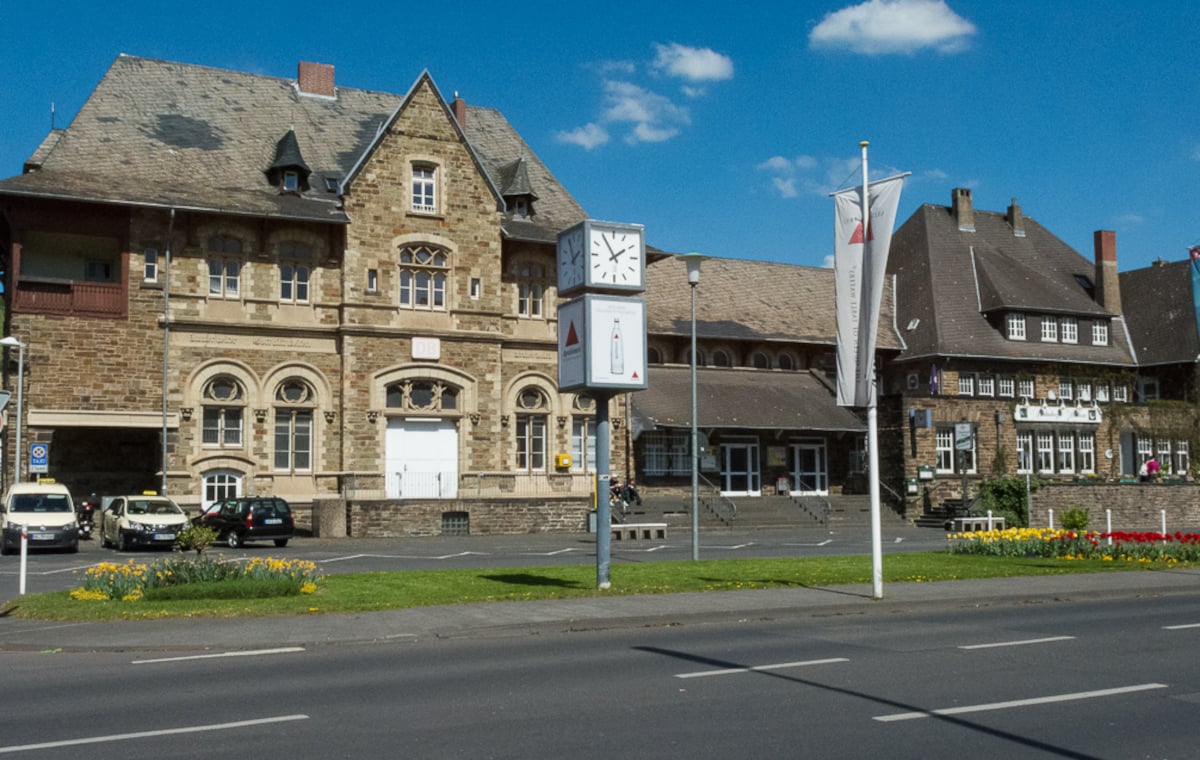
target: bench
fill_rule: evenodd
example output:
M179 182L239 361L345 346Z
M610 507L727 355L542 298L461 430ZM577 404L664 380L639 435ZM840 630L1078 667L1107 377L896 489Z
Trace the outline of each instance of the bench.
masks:
M667 523L632 523L611 525L611 536L613 540L621 541L626 540L657 539L666 540Z
M987 516L970 516L968 517L956 517L946 521L946 529L958 532L973 532L989 530L989 520ZM992 516L990 529L1002 531L1005 527L1005 518L1000 516Z

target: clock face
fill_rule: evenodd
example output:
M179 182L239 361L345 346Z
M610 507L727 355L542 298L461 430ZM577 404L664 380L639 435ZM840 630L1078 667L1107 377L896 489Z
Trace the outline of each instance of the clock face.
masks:
M561 235L558 239L557 250L558 286L560 292L564 292L582 285L585 271L585 256L584 233L582 226L577 226Z
M588 271L590 284L599 287L642 289L644 264L642 260L642 244L640 228L599 226L594 224L590 228L590 237L588 255Z

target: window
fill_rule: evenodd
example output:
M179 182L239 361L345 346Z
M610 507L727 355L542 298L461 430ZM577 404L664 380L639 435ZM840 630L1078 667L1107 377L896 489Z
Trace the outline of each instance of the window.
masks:
M282 263L280 267L280 301L287 303L300 303L307 302L309 298L309 281L310 271L307 266L287 263Z
M156 248L149 247L144 249L143 258L144 265L143 282L148 283L156 283L158 280L158 252Z
M1018 385L1018 394L1021 398L1032 399L1035 393L1035 386L1033 378L1024 378L1019 380Z
M1017 472L1021 474L1032 472L1033 454L1033 435L1029 432L1018 432L1017 437Z
M240 384L235 380L227 376L220 376L208 382L203 391L202 443L205 447L238 448L242 447L242 425L245 394Z
M1074 434L1067 432L1059 432L1058 437L1057 468L1059 473L1071 473L1075 472Z
M770 361L767 355L762 352L753 352L751 359L751 363L754 368L759 369L770 369Z
M527 387L519 393L516 402L516 467L518 471L533 472L544 471L546 467L547 422L548 402L544 393L537 388Z
M1190 445L1189 441L1184 440L1180 440L1175 442L1175 473L1181 475L1186 475L1190 470L1190 458L1189 453Z
M1024 314L1018 313L1011 313L1007 315L1007 331L1008 339L1013 340L1026 340L1026 319Z
M1097 383L1095 387L1095 398L1097 402L1107 403L1109 400L1109 387L1107 383Z
M1167 439L1158 439L1156 442L1156 454L1155 458L1159 463L1160 467L1168 472L1172 464L1171 440Z
M298 192L300 183L299 178L299 174L294 171L288 170L283 172L283 190L286 192Z
M445 300L448 266L448 259L444 251L428 246L416 246L402 249L400 253L400 266L399 279L400 285L399 302L401 307L413 309L434 310L446 310Z
M1092 386L1090 382L1079 382L1076 384L1076 388L1078 399L1082 402L1089 403L1093 400L1092 393Z
M379 286L378 283L378 270L370 267L367 271L367 279L366 292L371 294L378 293Z
M1058 342L1058 321L1051 317L1043 317L1041 321L1041 342Z
M727 367L731 366L730 356L724 349L718 349L713 351L712 359L713 365L717 367Z
M242 245L240 240L227 236L214 236L209 239L206 246L209 253L208 265L209 273L209 296L234 299L239 298Z
M1138 390L1139 402L1144 403L1148 401L1159 399L1159 384L1157 378L1149 377L1143 377L1138 379Z
M517 270L518 312L519 317L532 318L543 318L543 302L545 285L543 267L535 264L521 264Z
M954 473L954 429L950 427L939 427L936 432L936 471L942 473Z
M848 469L848 474L865 474L868 470L868 450L866 437L860 436L854 439L852 443L852 447L848 453L849 458Z
M998 380L998 391L1000 397L1011 398L1015 396L1015 378L1011 376L1007 376L1001 375Z
M1052 473L1054 470L1054 441L1055 437L1052 432L1039 432L1037 435L1037 471L1041 473Z
M1147 437L1138 437L1137 442L1137 459L1136 463L1138 467L1147 462L1152 458L1152 441Z
M1093 345L1108 345L1109 341L1108 332L1108 326L1107 322L1099 321L1095 321L1092 325L1092 341Z
M1112 386L1112 400L1115 402L1127 403L1128 399L1128 387L1122 384L1117 384Z
M386 389L386 406L390 409L399 409L409 411L434 412L453 411L457 410L458 387L437 380L416 378L405 380L389 385Z
M782 353L778 356L778 369L791 371L795 368L795 364L790 354Z
M300 380L289 380L280 385L275 395L274 466L275 471L312 471L313 411L314 395L308 384Z
M958 395L966 396L970 396L974 395L974 375L967 373L960 373L958 377Z
M995 381L993 377L989 375L981 375L978 379L978 395L982 397L993 397L995 394Z
M437 213L436 198L436 167L429 164L414 164L412 170L412 211L423 213Z
M1078 456L1079 472L1084 473L1095 473L1096 462L1095 457L1095 441L1094 434L1082 432L1078 434Z
M207 473L203 476L203 500L202 509L208 507L217 502L240 496L241 475L237 472L220 470Z
M478 277L471 277L469 283L469 295L472 300L477 300L481 297L482 287L482 280Z
M1076 317L1061 317L1059 325L1062 343L1078 343L1078 323Z
M596 434L595 421L596 401L590 396L581 393L575 397L573 404L571 451L572 460L571 467L572 472L596 472Z
M645 440L643 470L648 475L682 475L690 473L689 453L690 449L690 433L682 431L675 432L661 431L648 431L642 434Z
M662 360L661 355L658 349L654 347L647 347L647 364L659 364L663 363Z
M99 260L89 260L85 262L85 281L98 282L108 282L112 280L112 266L109 261Z
M1058 384L1058 391L1060 399L1067 401L1073 399L1073 383L1068 380L1060 380Z

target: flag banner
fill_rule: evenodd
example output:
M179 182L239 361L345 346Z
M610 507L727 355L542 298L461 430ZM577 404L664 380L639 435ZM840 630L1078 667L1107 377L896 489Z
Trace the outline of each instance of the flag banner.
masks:
M870 222L864 226L862 220L862 187L835 192L835 286L837 353L837 403L842 406L869 406L874 404L874 358L883 288L886 277L887 259L904 178L904 174L868 184Z
M1200 245L1194 245L1189 248L1189 252L1191 276L1194 315L1198 333L1198 338L1200 338Z

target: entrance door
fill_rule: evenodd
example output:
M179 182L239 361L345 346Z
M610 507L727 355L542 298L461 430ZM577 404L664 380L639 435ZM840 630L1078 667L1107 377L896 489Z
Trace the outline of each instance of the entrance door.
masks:
M759 448L757 442L732 442L722 444L723 458L722 485L724 494L735 496L761 496L759 464Z
M792 444L792 492L801 495L828 495L827 449L823 440L810 440Z
M385 457L386 490L388 498L455 498L457 494L458 468L458 432L454 421L437 419L390 419L387 427Z

